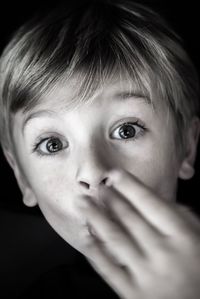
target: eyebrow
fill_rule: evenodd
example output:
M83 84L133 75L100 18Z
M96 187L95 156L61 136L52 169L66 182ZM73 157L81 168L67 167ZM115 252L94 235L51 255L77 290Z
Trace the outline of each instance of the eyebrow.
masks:
M25 119L22 125L22 131L24 135L25 126L26 127L28 123L28 122L35 118L42 117L56 118L57 113L55 111L51 110L40 110L35 112L34 112L28 115Z
M149 97L149 96L141 92L137 91L136 92L134 91L121 91L123 92L118 92L113 95L113 98L117 98L116 99L121 101L130 99L131 98L132 98L136 99L135 98L143 100L146 104L152 104L152 102Z
M113 94L112 98L113 98L121 102L121 101L125 101L131 99L135 100L136 98L143 101L146 104L152 104L152 103L149 97L139 92L123 91L122 92L118 92ZM24 135L25 126L26 127L28 123L30 120L40 117L45 117L54 118L54 120L57 116L57 112L52 110L39 110L28 115L25 119L22 125L22 131Z

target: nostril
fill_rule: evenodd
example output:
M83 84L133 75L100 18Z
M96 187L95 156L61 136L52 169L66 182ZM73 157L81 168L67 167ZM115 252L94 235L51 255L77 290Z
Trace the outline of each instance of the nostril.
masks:
M80 185L86 189L90 189L90 184L86 183L88 182L83 181L79 181ZM106 178L103 179L100 184L102 185L106 185L106 184L108 180L107 176Z
M89 189L90 187L91 186L87 183L82 181L80 181L80 183L84 188Z
M106 183L108 179L109 178L104 178L101 183L102 184L106 185Z

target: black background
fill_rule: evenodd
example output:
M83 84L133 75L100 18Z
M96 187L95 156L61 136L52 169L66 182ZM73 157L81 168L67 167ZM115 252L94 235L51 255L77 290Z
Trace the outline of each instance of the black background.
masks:
M50 227L40 213L39 208L27 208L22 204L21 195L17 185L12 171L5 160L0 150L0 182L1 186L0 207L0 289L3 298L17 298L17 295L42 274L57 265L67 264L73 260L75 251L63 241ZM200 71L200 62L199 55L200 51L199 40L199 13L198 1L147 1L139 1L137 2L145 3L163 14L178 33L182 36L185 41L185 46L198 71ZM27 20L38 10L45 10L46 7L53 7L58 1L40 1L16 1L15 2L5 1L1 2L0 17L0 52L2 50L12 33L16 28ZM180 186L178 194L179 201L188 204L198 215L200 211L199 197L200 159L200 150L198 147L198 153L195 166L196 173L193 179L189 181L180 181Z

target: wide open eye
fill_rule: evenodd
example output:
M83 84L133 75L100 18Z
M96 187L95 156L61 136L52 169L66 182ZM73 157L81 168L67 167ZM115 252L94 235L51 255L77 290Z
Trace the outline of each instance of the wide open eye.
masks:
M57 153L68 147L68 145L69 145L67 141L64 142L59 139L61 138L55 137L49 137L51 138L46 138L41 140L38 144L35 145L35 151L40 155L52 155Z
M114 139L135 139L144 133L145 129L145 127L137 122L133 122L135 123L124 123L116 128L111 134L111 138Z

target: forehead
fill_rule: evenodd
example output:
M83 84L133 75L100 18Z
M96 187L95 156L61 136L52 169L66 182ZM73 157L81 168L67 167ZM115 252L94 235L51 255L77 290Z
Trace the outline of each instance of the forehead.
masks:
M80 118L80 113L83 113L82 117L90 117L89 115L95 111L99 111L98 116L102 115L109 115L113 117L124 111L127 111L135 113L141 117L145 115L156 116L156 118L164 120L168 122L171 118L168 109L164 109L160 102L158 97L154 96L152 91L149 92L142 88L129 79L129 80L119 79L115 77L99 87L92 92L84 97L80 93L78 86L79 81L75 78L66 82L60 82L48 93L43 96L37 106L25 113L21 114L21 112L15 116L15 121L18 120L18 124L21 129L23 134L26 127L30 120L40 117L44 118L48 117L50 119L64 119L68 115L70 118L78 113ZM96 109L97 110L90 110L90 105Z
M50 108L56 111L63 111L75 109L83 105L88 105L94 102L98 102L101 103L104 99L108 104L112 100L118 101L122 101L132 97L144 99L147 104L152 104L154 107L154 102L158 97L153 95L154 91L150 88L145 88L135 82L130 78L122 78L118 76L114 76L110 78L105 82L97 82L92 86L80 86L81 81L79 77L74 77L65 81L60 81L52 88L47 92L43 94L37 104L30 112L33 112L43 108Z
M160 99L153 90L146 90L142 88L132 80L119 78L116 77L111 80L109 80L95 89L84 97L80 92L77 78L74 78L65 82L60 82L40 99L39 103L32 109L25 113L21 111L14 116L15 120L17 123L16 127L19 127L24 135L24 130L29 120L40 117L49 117L54 120L59 119L64 119L67 115L71 118L74 114L73 111L80 116L80 112L83 112L86 117L91 115L92 111L99 111L99 120L103 112L103 115L109 115L113 117L123 111L132 111L141 117L145 115L151 117L156 116L156 119L161 119L168 122L171 117L168 109L163 108L163 104ZM93 103L96 108L96 103L101 110L87 110Z

